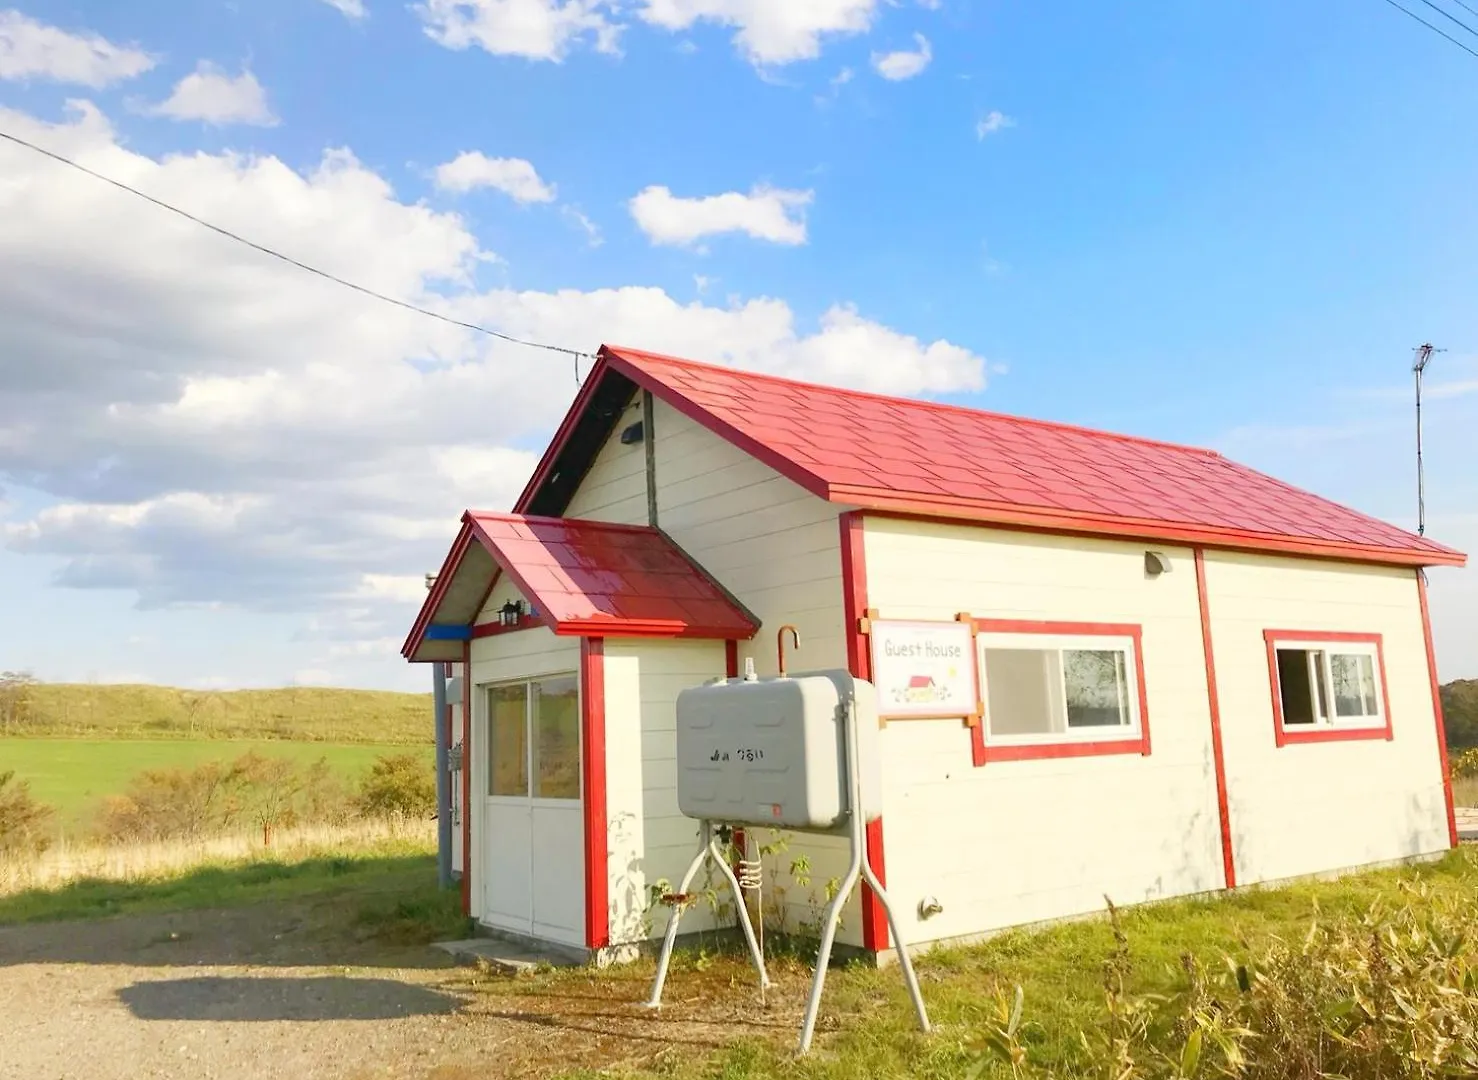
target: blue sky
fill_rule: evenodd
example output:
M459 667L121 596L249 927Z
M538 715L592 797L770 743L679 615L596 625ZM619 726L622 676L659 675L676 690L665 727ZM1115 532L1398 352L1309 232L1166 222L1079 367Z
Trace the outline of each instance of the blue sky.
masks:
M1430 370L1428 534L1478 551L1478 333L1472 315L1478 61L1377 0L1316 7L1259 1L1034 4L967 0L522 0L270 0L120 5L70 0L0 13L0 120L7 129L313 263L467 319L589 350L603 340L1205 445L1391 521L1414 526L1409 349L1425 339L1446 347ZM576 387L567 360L482 342L312 281L17 148L1 147L0 337L0 485L1 664L53 679L135 679L214 686L313 682L420 687L394 650L414 610L418 575L438 563L464 505L506 506ZM1431 574L1441 675L1478 677L1478 581L1473 570Z

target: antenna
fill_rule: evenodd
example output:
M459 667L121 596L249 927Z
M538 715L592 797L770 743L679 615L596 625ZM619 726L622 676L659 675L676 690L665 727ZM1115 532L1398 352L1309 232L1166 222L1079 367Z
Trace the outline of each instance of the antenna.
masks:
M1424 472L1422 436L1421 390L1424 372L1433 354L1445 350L1435 348L1431 343L1425 343L1414 349L1414 360L1412 368L1415 379L1416 401L1416 448L1418 495L1418 535L1424 535L1425 523Z

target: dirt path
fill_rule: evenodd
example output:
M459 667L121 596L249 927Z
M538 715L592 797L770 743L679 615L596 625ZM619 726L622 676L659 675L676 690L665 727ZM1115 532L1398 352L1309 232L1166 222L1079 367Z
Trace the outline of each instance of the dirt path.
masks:
M427 947L397 948L355 939L332 904L320 902L79 922L0 927L0 998L4 1011L0 1075L5 1080L133 1080L140 1077L247 1078L254 1080L381 1077L456 1080L547 1077L571 1068L658 1064L670 1055L705 1055L743 1034L790 1038L805 986L798 978L783 983L772 1010L760 1010L751 991L726 977L718 987L704 985L704 1005L683 1004L698 989L679 976L670 984L669 1007L659 1017L634 1006L645 990L644 973L564 974L510 980L452 967Z

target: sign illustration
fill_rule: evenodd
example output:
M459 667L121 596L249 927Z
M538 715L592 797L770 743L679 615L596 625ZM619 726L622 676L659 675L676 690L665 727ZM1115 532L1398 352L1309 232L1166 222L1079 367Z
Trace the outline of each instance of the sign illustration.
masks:
M880 712L885 718L973 716L977 710L978 698L973 637L969 624L956 621L935 623L874 620L871 624L872 665Z

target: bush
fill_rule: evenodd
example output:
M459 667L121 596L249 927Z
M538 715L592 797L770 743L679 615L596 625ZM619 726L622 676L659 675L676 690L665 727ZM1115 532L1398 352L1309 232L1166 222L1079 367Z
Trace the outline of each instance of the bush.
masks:
M29 782L15 779L14 771L0 772L0 855L39 854L51 845L53 813L51 808L39 803L31 796Z
M1451 774L1453 779L1466 779L1478 777L1478 747L1461 751L1453 756L1450 761Z
M1128 942L1111 906L1116 948L1105 968L1103 1021L1097 1029L1083 1034L1083 1061L1070 1075L1128 1080L1187 1080L1216 1077L1240 1080L1416 1080L1478 1076L1478 945L1467 936L1471 919L1463 904L1418 885L1405 885L1405 903L1389 912L1378 905L1361 918L1327 926L1316 918L1300 942L1274 941L1250 964L1227 959L1224 973L1212 980L1195 957L1182 958L1180 992L1170 997L1134 993ZM995 1061L1020 1080L1056 1076L1033 1065L1023 1039L1023 1003L1019 987L1014 998L998 1000L997 1014L979 1039L974 1075L982 1075Z
M412 754L396 754L379 757L361 782L358 801L359 812L366 817L398 816L426 818L435 815L436 804L435 775L422 759Z
M244 807L242 796L246 780L240 768L219 762L207 762L188 769L146 770L133 780L125 794L105 799L98 830L103 838L118 842L155 841L196 838L227 830L241 818Z
M229 763L207 762L188 769L148 770L136 777L123 795L106 799L99 821L98 833L105 839L121 842L191 839L224 832L248 823L259 828L268 843L274 830L301 824L343 824L355 814L355 799L324 758L303 769L288 758L269 757L250 752Z

